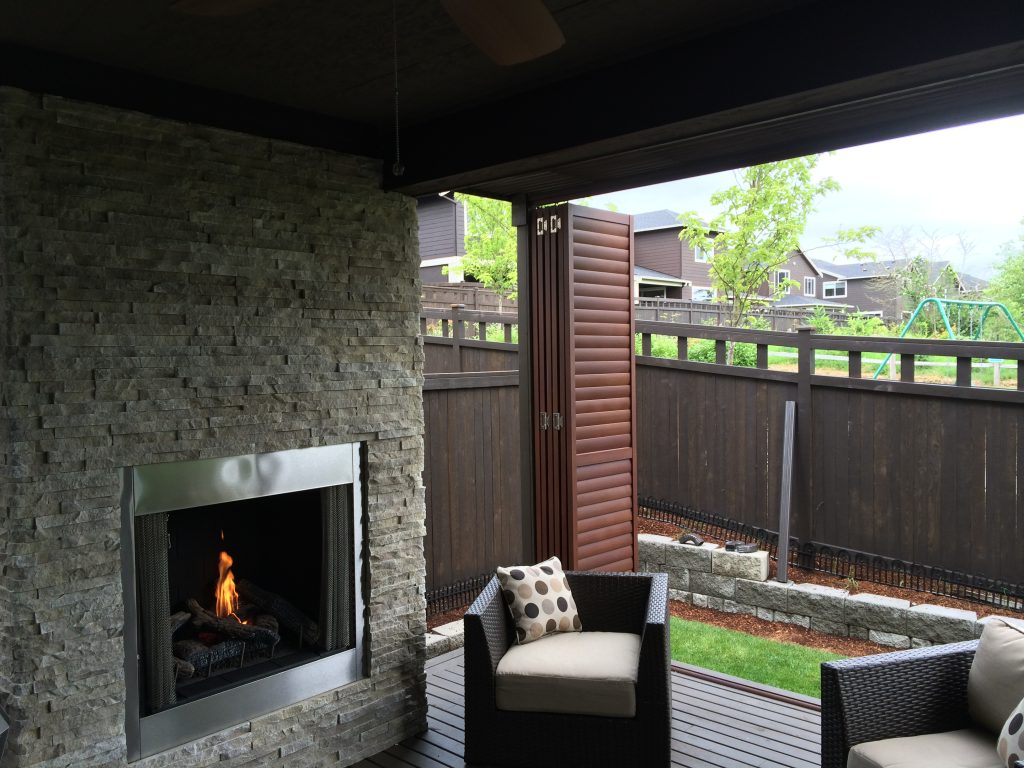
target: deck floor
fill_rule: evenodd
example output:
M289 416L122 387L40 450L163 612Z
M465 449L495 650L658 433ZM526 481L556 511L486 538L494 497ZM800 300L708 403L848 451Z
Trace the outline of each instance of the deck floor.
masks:
M784 693L749 685L695 668L677 666L673 672L672 765L690 768L721 768L754 767L817 768L820 764L820 714L809 700L792 699ZM429 661L427 665L429 711L427 732L359 763L357 768L447 768L464 766L463 659L461 649Z

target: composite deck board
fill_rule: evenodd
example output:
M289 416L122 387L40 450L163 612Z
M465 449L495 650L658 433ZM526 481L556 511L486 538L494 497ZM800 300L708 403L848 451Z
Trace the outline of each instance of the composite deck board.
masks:
M734 768L741 765L762 768L816 768L820 763L820 714L815 710L789 701L779 700L753 691L737 689L727 681L695 676L684 669L674 669L672 676L672 765L681 768ZM358 763L358 768L464 768L463 751L464 739L463 656L459 649L427 663L428 731Z

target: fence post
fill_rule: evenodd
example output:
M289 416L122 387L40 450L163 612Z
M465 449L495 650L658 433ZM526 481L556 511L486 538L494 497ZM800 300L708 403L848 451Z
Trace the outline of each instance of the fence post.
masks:
M462 372L463 368L461 356L461 347L460 342L465 336L465 322L461 315L461 310L465 310L465 304L451 304L452 332L452 347L455 366L455 372Z
M814 351L812 345L813 326L797 326L797 351L798 357L796 434L794 467L795 480L793 484L795 502L790 522L792 534L802 543L811 540L812 522L813 455L812 450L812 407L811 378L814 372Z

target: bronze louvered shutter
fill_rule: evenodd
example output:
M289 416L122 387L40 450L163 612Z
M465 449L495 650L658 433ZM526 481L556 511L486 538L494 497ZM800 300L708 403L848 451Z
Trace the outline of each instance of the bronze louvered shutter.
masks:
M638 566L634 516L636 497L634 452L635 426L632 295L633 240L631 217L606 211L565 205L537 210L530 221L535 257L531 277L534 344L535 437L537 541L538 558L558 554L569 567L587 570L632 570Z

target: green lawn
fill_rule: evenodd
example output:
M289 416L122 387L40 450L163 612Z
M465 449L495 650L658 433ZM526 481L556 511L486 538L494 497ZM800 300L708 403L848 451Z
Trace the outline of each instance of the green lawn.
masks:
M671 634L672 658L678 661L813 697L820 698L820 663L845 657L802 646L769 640L722 628L671 617Z

